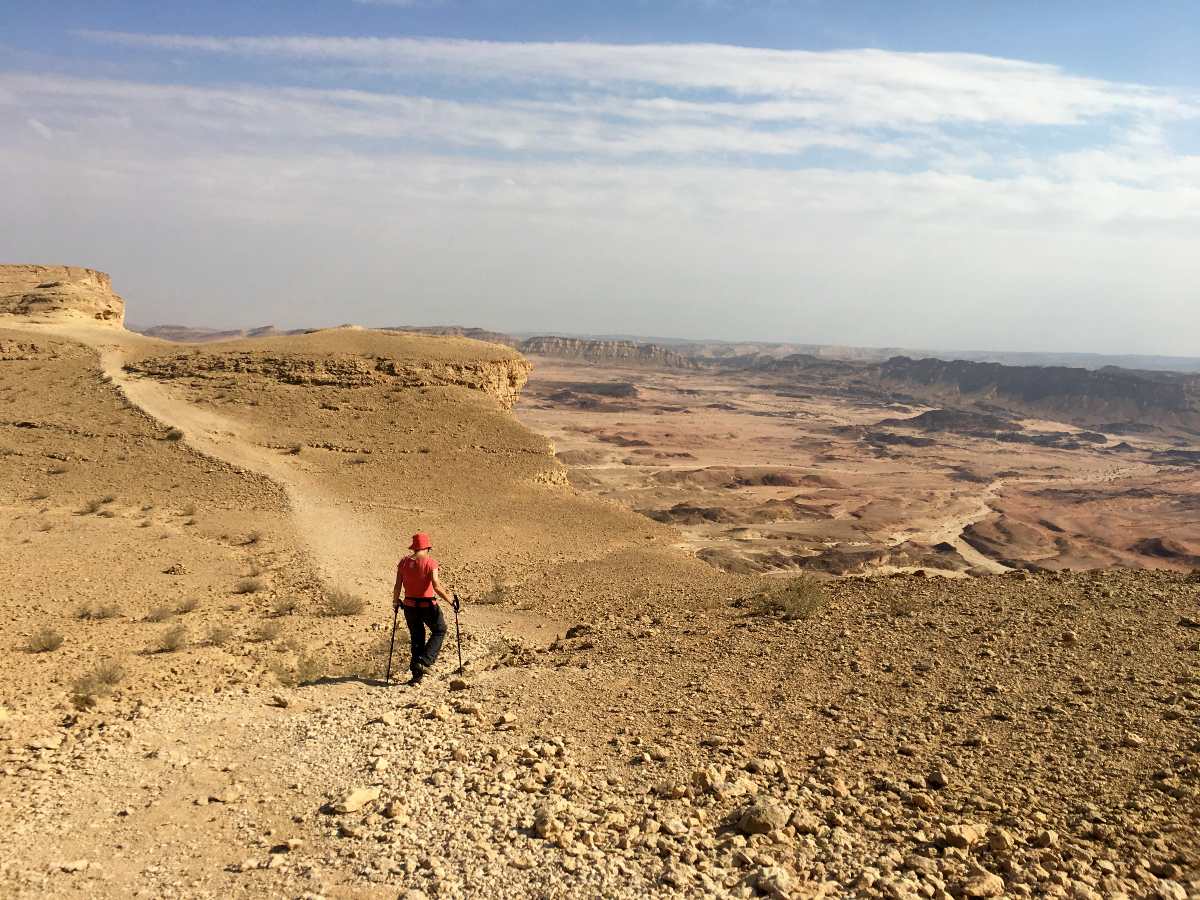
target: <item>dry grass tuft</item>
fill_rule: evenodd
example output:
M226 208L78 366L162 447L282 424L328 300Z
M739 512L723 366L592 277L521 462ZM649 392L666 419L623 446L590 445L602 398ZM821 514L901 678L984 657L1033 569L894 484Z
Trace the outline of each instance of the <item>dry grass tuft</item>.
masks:
M266 588L266 583L261 578L255 577L241 579L235 587L234 593L242 595L263 592Z
M494 605L504 603L507 598L512 594L512 588L498 575L494 576L491 588L477 599L473 601L476 605Z
M188 598L176 604L173 611L178 615L185 615L194 611L199 607L199 601L195 598Z
M252 634L250 640L257 643L262 643L273 642L279 639L283 633L283 628L282 624L276 621L268 621L259 624Z
M267 666L282 687L294 687L315 682L326 676L328 672L328 665L324 658L316 654L305 651L298 654L294 666L279 660L274 660Z
M264 538L263 532L256 530L247 535L243 543L244 546L251 546L259 544Z
M189 631L185 625L178 624L168 630L160 639L155 649L157 653L169 653L177 651L187 646L189 639Z
M43 627L33 634L28 641L27 648L29 653L42 653L54 651L63 644L64 638L62 634L49 627Z
M808 619L826 603L827 597L823 584L812 575L800 575L779 586L768 588L752 598L750 607L753 614L762 615L776 615L785 621L791 621Z
M289 446L287 452L292 455L299 455L302 453L304 444L296 443Z
M231 626L223 624L216 624L210 628L206 639L208 644L214 646L222 646L228 643L234 637L234 630Z
M270 612L271 616L277 618L293 614L296 611L298 604L295 598L291 597L281 597L275 601Z
M181 429L172 427L168 430L165 436L165 440L173 442L181 441L185 436L184 432Z
M145 617L145 621L153 623L160 623L170 620L174 615L174 611L170 608L166 606L159 606L149 611Z
M365 603L361 598L346 591L338 589L330 591L326 594L324 611L326 616L335 617L340 617L358 615L365 609Z
M121 663L116 660L101 661L91 672L73 680L71 690L71 702L78 709L83 710L93 708L100 698L111 694L113 688L123 680L126 673Z

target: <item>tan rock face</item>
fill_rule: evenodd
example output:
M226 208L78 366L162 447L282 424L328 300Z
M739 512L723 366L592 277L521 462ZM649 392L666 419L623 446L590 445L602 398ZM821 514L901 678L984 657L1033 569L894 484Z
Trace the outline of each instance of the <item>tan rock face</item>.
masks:
M17 264L0 266L0 314L40 317L83 318L121 327L124 320L124 300L112 291L110 275L82 267Z

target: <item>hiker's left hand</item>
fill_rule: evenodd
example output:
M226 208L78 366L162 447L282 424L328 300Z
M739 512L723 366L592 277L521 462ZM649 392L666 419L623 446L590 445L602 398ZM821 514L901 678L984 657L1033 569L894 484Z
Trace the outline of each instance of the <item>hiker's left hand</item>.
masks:
M461 607L461 602L457 594L454 594L452 601L452 605L455 612L459 611Z

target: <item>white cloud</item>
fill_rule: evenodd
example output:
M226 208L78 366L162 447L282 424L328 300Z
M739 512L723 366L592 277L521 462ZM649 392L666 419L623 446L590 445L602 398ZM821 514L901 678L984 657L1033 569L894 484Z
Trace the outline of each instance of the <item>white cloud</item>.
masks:
M463 41L91 35L134 49L253 56L258 83L196 84L0 73L0 118L30 125L0 132L0 196L23 227L7 253L119 268L130 299L173 298L138 319L329 321L449 320L502 327L705 334L919 345L1183 351L1200 318L1190 293L1200 274L1191 246L1200 221L1200 160L1173 147L1172 127L1197 113L1193 98L1142 86L1079 78L1052 66L956 54L809 53L700 45L501 44ZM240 279L247 269L286 275L288 300L313 309L279 306L278 283ZM1092 330L1054 334L1045 324L1073 319ZM296 63L304 64L307 87L291 86ZM191 257L215 260L210 272Z

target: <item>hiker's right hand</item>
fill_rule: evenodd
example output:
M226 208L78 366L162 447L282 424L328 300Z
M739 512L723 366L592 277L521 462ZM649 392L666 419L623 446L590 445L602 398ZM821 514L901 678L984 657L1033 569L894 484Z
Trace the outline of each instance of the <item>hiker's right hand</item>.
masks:
M398 612L401 606L401 598L393 598L393 611Z
M459 611L461 607L461 602L457 594L453 594L452 605L455 612Z

